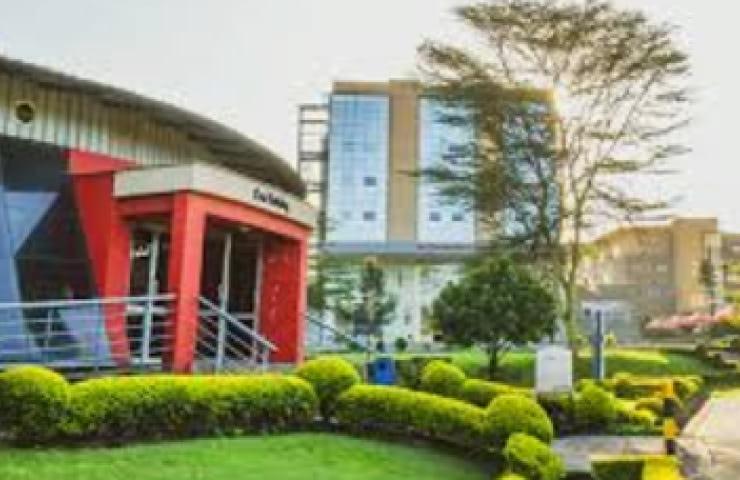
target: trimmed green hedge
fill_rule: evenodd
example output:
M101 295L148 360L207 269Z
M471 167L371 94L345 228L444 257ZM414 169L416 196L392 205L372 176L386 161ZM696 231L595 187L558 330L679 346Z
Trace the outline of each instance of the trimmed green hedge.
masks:
M62 376L45 368L33 366L21 366L11 368L0 374L0 425L11 440L21 444L44 443L58 436L61 432L62 424L67 417L70 400L70 392L68 383Z
M69 436L79 439L118 443L140 439L155 439L217 434L232 434L287 430L305 427L316 417L318 400L310 384L298 377L275 375L234 376L167 376L118 377L95 379L79 383L72 387L71 415L66 429Z
M464 372L459 368L449 363L440 360L436 360L427 364L423 369L420 381L420 390L444 396L453 398L458 396L466 379Z
M340 424L353 431L366 431L404 435L411 434L448 442L467 447L484 448L489 442L484 420L485 415L483 410L464 402L423 392L418 392L399 387L393 387L369 385L356 385L342 394L337 402L336 419Z
M548 445L535 438L523 433L515 433L510 436L503 451L508 468L511 472L519 474L524 478L531 480L558 480L564 476L565 472L564 464L558 455L554 453Z
M340 394L354 385L360 383L361 379L355 367L348 361L339 357L321 357L316 359L307 361L296 370L295 374L307 381L312 385L319 399L321 415L327 420L333 413L337 399Z
M184 376L162 375L100 378L81 382L70 386L64 378L50 370L39 367L18 367L0 374L0 429L15 443L24 445L46 443L57 440L120 444L127 441L185 437L203 435L275 431L301 428L313 421L317 414L318 400L310 384L298 377L271 375L237 376Z
M629 425L637 427L643 427L649 433L657 433L656 428L658 424L658 415L649 409L640 407L639 403L626 400L616 399L616 422L623 425Z
M575 415L576 423L582 428L592 431L603 430L613 423L617 418L617 406L613 394L595 385L586 385L575 400Z
M604 387L613 391L617 397L624 398L633 399L663 395L665 386L667 382L671 382L675 393L678 398L682 400L686 400L694 396L700 392L704 385L703 378L696 376L647 377L637 377L624 373L619 373L611 379L604 382Z
M458 396L460 399L481 407L487 407L494 398L504 394L518 394L528 396L532 396L532 391L526 388L514 387L504 383L473 379L468 379L463 383Z
M525 433L549 444L554 436L553 426L546 412L534 399L516 394L505 394L495 398L485 410L486 427L495 447L503 448L510 436L515 433Z

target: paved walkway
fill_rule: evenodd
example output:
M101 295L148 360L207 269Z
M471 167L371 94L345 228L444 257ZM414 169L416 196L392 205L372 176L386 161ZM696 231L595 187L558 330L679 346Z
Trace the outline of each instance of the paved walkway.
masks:
M681 447L685 473L690 480L740 480L740 392L730 395L721 395L711 398L685 429L679 442Z
M570 472L591 472L590 459L591 455L606 454L659 454L664 452L664 445L661 437L637 437L615 436L572 436L556 439L553 444L554 450L563 458L566 468ZM738 480L740 476L733 479Z

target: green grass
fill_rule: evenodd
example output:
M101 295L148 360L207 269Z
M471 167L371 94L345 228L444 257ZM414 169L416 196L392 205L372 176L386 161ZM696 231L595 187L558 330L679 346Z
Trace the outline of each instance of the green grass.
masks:
M668 352L652 349L613 348L607 350L607 376L611 376L622 371L637 376L703 375L718 373L717 369L690 353ZM519 386L533 386L535 371L535 352L527 349L508 352L500 363L497 380ZM446 352L424 353L408 353L394 354L395 358L402 359L418 356L447 356L470 377L485 377L487 373L487 357L484 351L476 348ZM576 361L575 370L576 379L591 378L591 358L589 352L583 352ZM350 353L341 355L356 364L362 364L366 357L361 353Z
M619 372L625 372L638 376L704 375L717 372L709 364L689 354L662 352L657 350L623 349L607 349L606 356L607 377ZM534 381L535 363L535 355L533 351L522 350L508 353L501 362L497 380L517 385L532 386ZM487 361L485 354L478 349L451 353L454 363L461 367L470 376L480 376L485 374ZM589 353L584 353L576 360L575 375L577 379L591 377L591 358Z
M0 480L197 480L384 480L388 479L425 480L480 480L490 478L480 465L430 449L349 437L338 435L305 433L274 436L195 440L132 446L112 449L36 450L0 449Z

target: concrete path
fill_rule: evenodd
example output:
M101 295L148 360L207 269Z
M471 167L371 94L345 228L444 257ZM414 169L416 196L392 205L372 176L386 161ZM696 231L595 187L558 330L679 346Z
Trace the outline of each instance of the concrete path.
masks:
M686 427L679 442L681 449L683 466L685 475L691 480L740 480L740 392L727 395L719 395L712 397Z
M592 455L605 454L660 454L664 452L664 445L661 437L637 437L615 436L570 436L556 439L553 444L554 449L563 459L568 472L591 472L590 458ZM740 479L739 475L735 480Z

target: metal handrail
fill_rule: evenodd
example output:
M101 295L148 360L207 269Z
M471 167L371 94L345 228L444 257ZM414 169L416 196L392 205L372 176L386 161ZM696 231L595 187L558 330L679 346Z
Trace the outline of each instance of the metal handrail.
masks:
M312 317L311 314L306 314L307 320L320 328L328 330L336 336L340 336L340 339L355 346L364 353L370 352L366 345L365 345L352 335L342 331L333 326L318 319Z
M102 367L117 367L128 368L132 365L162 363L160 356L171 350L172 334L169 330L172 320L169 314L171 308L164 304L176 299L175 294L159 294L161 295L49 300L25 302L8 302L0 303L0 342L0 367L21 363L37 363L53 367L78 368L92 367L95 371ZM122 320L124 324L110 323L113 317ZM142 317L132 324L129 319Z
M164 294L149 296L113 297L104 297L96 299L78 299L50 300L30 302L0 302L0 310L11 309L27 309L63 307L92 306L146 302L169 301L174 300L176 294Z
M226 369L230 365L252 365L265 367L269 360L269 354L278 348L254 329L248 327L234 315L231 314L204 297L199 297L198 301L202 309L199 314L198 336L196 342L200 350L205 352L198 358L212 362L213 370L218 371ZM255 319L254 314L249 317Z
M267 348L272 351L277 351L277 347L267 339L254 330L246 326L232 315L213 303L207 299L201 296L199 298L199 302L206 307L222 316L230 325L234 325L244 333L248 335Z

